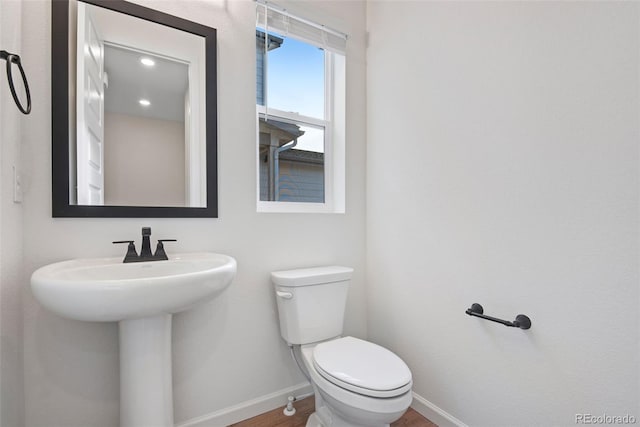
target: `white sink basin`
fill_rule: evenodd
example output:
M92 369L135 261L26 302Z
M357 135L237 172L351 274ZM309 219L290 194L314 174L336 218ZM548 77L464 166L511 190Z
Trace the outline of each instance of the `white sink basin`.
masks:
M212 299L229 286L235 275L237 267L234 259L226 255L211 253L192 253L172 256L170 260L132 263L124 264L121 258L78 259L51 264L39 269L32 275L31 282L33 292L37 300L46 308L64 317L86 321L118 321L180 312L191 308L194 304Z
M132 263L124 264L121 258L78 259L51 264L34 271L31 280L33 294L44 307L64 317L87 321L119 321L120 383L120 427L137 427L141 426L174 427L173 413L171 363L171 332L172 314L188 309L197 303L212 299L229 286L236 274L237 266L233 258L222 254L206 253L172 255L170 260Z

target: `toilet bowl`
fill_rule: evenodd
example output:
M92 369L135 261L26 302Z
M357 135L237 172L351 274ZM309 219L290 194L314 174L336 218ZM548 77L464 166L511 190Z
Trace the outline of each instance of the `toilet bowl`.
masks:
M289 345L299 349L302 360L302 368L310 379L315 395L316 410L307 421L306 427L388 427L390 423L400 418L412 402L412 381L410 369L400 358L389 350L370 342L349 336L341 337L348 286L353 270L346 267L317 267L317 268L272 272L272 280L275 286L280 323L281 335Z
M388 350L369 342L350 337L345 337L316 344L302 346L303 364L311 378L316 398L317 425L307 423L307 427L328 426L344 427L361 426L371 427L386 426L398 419L405 413L412 401L411 387L412 383L410 371L401 359Z

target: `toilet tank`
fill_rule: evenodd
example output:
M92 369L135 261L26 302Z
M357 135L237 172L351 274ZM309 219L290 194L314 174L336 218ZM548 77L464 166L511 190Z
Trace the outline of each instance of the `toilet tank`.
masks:
M345 310L349 283L353 272L352 268L337 266L330 266L273 272L271 276L275 288L279 317L281 335L288 344L306 344L333 338L342 334Z

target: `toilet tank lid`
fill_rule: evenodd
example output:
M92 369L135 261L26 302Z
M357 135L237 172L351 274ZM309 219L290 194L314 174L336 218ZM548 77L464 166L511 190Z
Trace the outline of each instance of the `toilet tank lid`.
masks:
M270 277L275 285L290 287L301 286L307 286L348 280L352 277L353 268L340 266L327 266L325 267L318 267L272 272Z

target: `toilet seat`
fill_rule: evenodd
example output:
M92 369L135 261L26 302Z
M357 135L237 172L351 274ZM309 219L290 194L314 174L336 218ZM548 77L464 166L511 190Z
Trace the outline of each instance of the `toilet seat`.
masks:
M409 391L412 385L411 373L405 362L392 352L378 345L352 337L345 337L317 344L313 351L313 364L319 374L325 379L338 387L366 396L382 398L396 397Z

